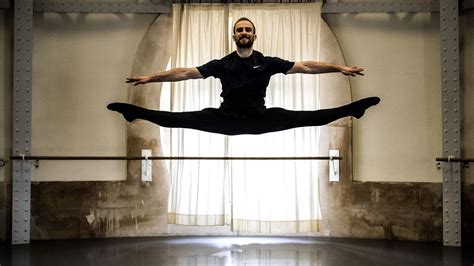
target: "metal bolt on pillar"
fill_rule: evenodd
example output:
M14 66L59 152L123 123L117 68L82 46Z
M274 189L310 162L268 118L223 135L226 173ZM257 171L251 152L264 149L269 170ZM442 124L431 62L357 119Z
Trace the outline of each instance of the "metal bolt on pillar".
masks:
M449 158L461 158L461 112L461 93L459 81L459 8L457 0L440 0L440 27L441 49L442 114L443 128L443 156ZM453 162L449 161L443 163L443 242L445 246L461 246L461 171L461 162Z
M15 0L13 5L14 11L14 41L13 84L13 141L13 154L23 156L29 155L31 150L31 144L29 140L31 139L31 117L32 61L33 19L33 0ZM13 166L12 181L12 244L20 244L29 243L30 239L30 204L31 172L30 162L23 160L16 160L12 162Z

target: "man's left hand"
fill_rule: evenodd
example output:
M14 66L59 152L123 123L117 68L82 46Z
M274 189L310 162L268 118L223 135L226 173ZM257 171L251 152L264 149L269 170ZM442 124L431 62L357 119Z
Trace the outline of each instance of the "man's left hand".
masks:
M343 66L341 70L341 73L347 76L354 76L359 75L363 76L364 74L361 72L365 70L364 69L356 66L352 67Z

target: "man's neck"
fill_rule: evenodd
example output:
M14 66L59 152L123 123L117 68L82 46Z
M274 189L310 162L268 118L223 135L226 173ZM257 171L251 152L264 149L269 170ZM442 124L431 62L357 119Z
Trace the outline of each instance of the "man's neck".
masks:
M253 48L252 47L246 48L240 48L238 47L236 51L239 56L239 57L243 58L247 58L251 56L253 52Z

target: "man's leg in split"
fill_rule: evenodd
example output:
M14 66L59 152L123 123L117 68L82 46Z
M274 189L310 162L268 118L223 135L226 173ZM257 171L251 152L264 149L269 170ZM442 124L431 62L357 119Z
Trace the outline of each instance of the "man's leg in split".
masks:
M293 111L280 108L271 108L267 109L262 117L253 122L253 129L251 134L259 134L284 130L294 128L312 126L322 126L344 117L351 116L358 118L362 117L367 109L379 103L380 99L376 97L362 99L340 107L328 109L324 109L312 111Z
M320 126L328 124L334 121L345 117L350 116L354 117L358 119L362 117L367 109L377 104L381 101L379 97L368 97L337 108L324 109L313 111L302 111L299 115L299 119L297 119L301 126Z
M201 111L187 112L176 112L156 111L125 103L112 103L107 106L108 109L121 113L127 121L131 122L136 119L141 119L146 120L164 127L175 128L187 128L228 135L253 134L260 134L285 130L293 128L311 126L322 126L344 117L351 116L358 118L362 117L367 109L379 103L380 99L377 97L371 97L356 101L347 105L335 108L310 111L292 111L280 108L269 108L261 115L244 119L237 119L224 115L220 110L213 108L207 108Z
M200 111L184 112L172 112L153 110L148 109L134 105L125 103L112 103L107 106L108 109L121 113L128 122L132 122L136 119L143 119L161 126L171 128L189 128L214 133L230 135L240 134L233 131L235 126L229 118L220 113L219 109L211 108L207 108Z

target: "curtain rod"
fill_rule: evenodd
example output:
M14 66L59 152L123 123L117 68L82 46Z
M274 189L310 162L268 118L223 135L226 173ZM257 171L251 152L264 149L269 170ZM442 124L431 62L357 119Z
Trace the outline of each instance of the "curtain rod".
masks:
M306 3L317 2L321 2L325 3L327 1L325 0L172 0L173 5L174 4L186 4L199 3L197 4L204 3L208 3L213 4L211 3L229 4L236 3L234 4L242 3L240 4L247 3Z

